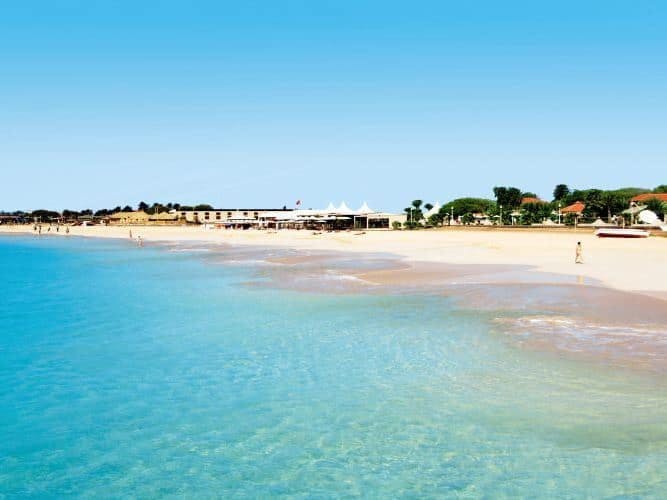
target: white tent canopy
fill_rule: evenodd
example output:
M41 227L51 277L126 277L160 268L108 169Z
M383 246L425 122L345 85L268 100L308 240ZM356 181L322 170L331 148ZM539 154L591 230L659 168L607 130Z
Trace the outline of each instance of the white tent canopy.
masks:
M358 213L362 215L371 214L369 213L374 213L375 211L371 209L365 201L364 201L363 205L357 210Z
M336 210L337 213L342 214L351 214L355 213L347 206L347 204L343 201Z
M332 202L330 202L325 210L325 211L329 213L332 213L336 211L336 207L334 206Z
M660 222L659 218L653 211L649 210L644 210L640 212L638 217L641 222L645 224L655 224Z

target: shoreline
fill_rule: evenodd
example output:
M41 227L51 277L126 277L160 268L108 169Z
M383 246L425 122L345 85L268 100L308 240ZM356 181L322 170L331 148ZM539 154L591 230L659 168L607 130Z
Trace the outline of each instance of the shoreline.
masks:
M554 281L575 284L595 284L617 290L641 294L667 301L667 238L652 237L645 240L596 238L591 231L561 231L513 229L505 228L497 230L466 228L411 231L381 231L325 233L317 234L303 230L283 230L276 232L249 230L205 230L200 226L79 226L71 227L69 236L123 239L128 241L130 229L135 239L139 235L144 242L223 244L243 246L291 249L298 251L343 252L351 254L382 254L395 256L406 266L405 275L418 273L429 275L428 264L454 266L523 269L520 282L536 282L535 277L542 278L548 283ZM17 226L0 226L0 234L33 234L32 225ZM581 241L584 249L584 265L574 264L574 248L577 241ZM68 236L61 232L43 232L41 236ZM366 278L378 278L378 273L372 274Z
M294 231L279 238L273 233L192 230L163 232L159 230L139 231L134 226L132 235L140 233L148 247L195 254L213 264L242 265L252 270L250 280L239 284L308 293L351 294L436 295L453 301L459 309L498 315L495 330L516 348L553 352L567 357L656 373L667 373L667 303L660 291L649 293L619 289L588 276L563 274L539 269L535 266L496 262L482 258L489 249L483 245L471 262L455 263L432 260L416 260L417 254L391 253L401 240L380 236L386 244L381 252L369 246L363 235L333 233L328 240L300 231ZM132 245L132 241L122 235L128 228L77 228L69 236L114 239ZM0 234L31 235L30 231L4 231L0 229ZM407 235L417 242L427 234L411 232ZM441 247L446 249L458 243L449 240ZM41 236L66 236L52 231ZM645 259L640 261L645 265L654 264ZM440 239L444 236L436 234L432 239Z

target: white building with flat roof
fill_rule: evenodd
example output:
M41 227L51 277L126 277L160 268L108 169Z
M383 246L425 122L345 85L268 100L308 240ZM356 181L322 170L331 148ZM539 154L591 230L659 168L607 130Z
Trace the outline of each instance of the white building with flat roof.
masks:
M272 228L276 229L287 228L297 229L307 228L335 230L348 229L390 229L395 220L402 224L406 219L406 214L394 214L372 210L365 201L358 210L353 210L343 201L337 207L330 203L325 209L272 209L250 208L222 209L179 211L179 218L187 223L213 225L217 227L236 228Z

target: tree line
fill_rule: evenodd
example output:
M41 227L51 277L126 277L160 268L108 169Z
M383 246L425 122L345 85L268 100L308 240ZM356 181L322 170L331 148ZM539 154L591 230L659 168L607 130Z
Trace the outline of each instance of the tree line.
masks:
M96 210L90 209L75 210L71 209L65 209L60 212L47 209L38 209L31 211L0 212L1 215L9 215L29 219L38 218L42 220L61 219L75 219L83 217L105 217L120 212L133 212L134 208L130 205L120 206L120 205L113 208L104 208ZM141 201L136 205L136 210L143 211L151 215L153 215L173 210L180 211L198 211L215 210L210 204L184 205L178 203L160 203L156 202L151 204Z
M440 226L449 222L452 218L468 225L475 222L474 214L483 214L503 224L510 224L514 213L519 224L541 223L548 219L555 220L560 210L576 202L584 203L583 217L589 219L603 218L608 220L619 215L629 207L631 199L641 193L667 193L667 185L660 185L653 189L630 187L612 190L590 189L571 189L565 184L559 184L554 187L552 201L539 200L535 193L522 190L512 186L497 186L493 188L494 199L467 197L452 200L442 206L436 213L432 213L425 217L424 212L430 212L434 206L419 199L413 201L410 206L404 209L408 220L403 226L409 229L426 226ZM654 197L642 204L662 218L667 214L667 204Z

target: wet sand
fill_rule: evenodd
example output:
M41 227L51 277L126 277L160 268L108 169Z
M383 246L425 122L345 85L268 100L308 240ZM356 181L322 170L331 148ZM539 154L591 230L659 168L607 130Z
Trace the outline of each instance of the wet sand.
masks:
M440 264L486 266L525 266L535 271L557 275L581 277L581 281L598 283L615 289L645 293L664 298L667 294L667 238L628 239L596 238L590 228L573 231L564 230L451 228L419 231L368 231L363 235L347 232L313 234L309 231L283 230L276 232L263 231L205 230L201 227L183 226L96 226L72 228L70 235L127 239L130 230L146 242L203 242L267 248L289 248L302 252L318 251L322 252L339 251L361 256L380 252L397 256L408 263L425 262ZM0 233L32 233L32 226L0 226ZM584 265L574 264L574 251L577 241L582 241L584 252ZM49 235L65 236L62 231L56 234L52 231Z
M190 232L190 238L167 237L160 231L151 238L144 237L147 244L158 244L172 251L193 252L212 263L247 266L253 276L245 285L295 290L310 293L436 294L453 301L463 310L484 311L494 317L491 330L516 348L541 351L616 367L667 373L667 281L662 281L667 240L660 239L646 248L641 245L647 242L603 241L596 256L593 243L592 259L617 263L607 271L620 283L634 285L614 288L609 286L609 281L596 278L604 265L548 265L554 251L541 256L542 265L518 264L517 259L507 258L507 247L501 250L502 258L488 258L499 252L498 245L515 237L524 243L528 237L539 241L520 249L528 262L535 261L535 253L547 243L541 240L544 235L523 235L502 234L500 239L464 246L455 239L440 241L452 232L429 237L427 233L410 233L411 237L423 242L438 243L439 260L434 258L435 247L422 246L419 253L391 253L401 240L392 240L394 245L381 245L382 252L362 250L369 248L368 241L361 244L347 235L335 235L337 244L313 245L312 235L304 237L307 244L283 244L294 240L276 240L267 245L261 244L276 235L231 236L226 232L207 231L217 237L196 239L202 232ZM86 236L117 235L117 232L93 231L87 233L82 229ZM565 240L559 235L552 245ZM627 261L629 270L620 268ZM472 233L472 241L480 236ZM442 262L448 256L452 262ZM648 288L648 293L637 293Z
M663 375L667 372L667 308L664 300L641 294L611 289L592 280L579 277L536 272L525 266L486 266L435 264L427 262L406 262L400 258L380 254L350 255L344 252L301 252L290 249L231 248L224 250L218 247L209 258L218 263L246 264L254 276L245 286L285 289L308 293L347 294L438 295L453 301L461 311L478 311L492 317L491 332L518 349L536 351L615 368L646 371Z

